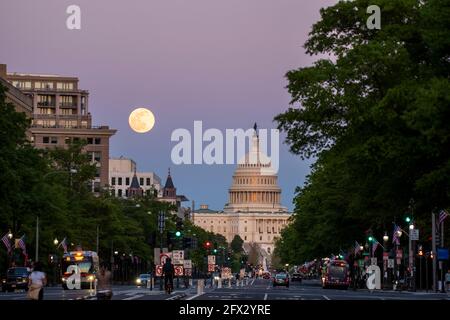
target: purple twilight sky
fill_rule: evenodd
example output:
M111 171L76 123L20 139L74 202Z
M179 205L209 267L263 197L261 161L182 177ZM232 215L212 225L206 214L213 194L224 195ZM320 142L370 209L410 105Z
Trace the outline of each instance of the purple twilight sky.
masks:
M167 168L171 167L174 182L180 193L199 204L206 203L215 209L222 209L227 200L227 192L235 165L173 165L170 158L171 149L175 144L170 141L171 132L177 128L186 128L193 131L193 120L202 120L204 128L251 128L256 120L260 128L276 128L273 116L287 109L290 98L286 90L285 74L288 70L308 65L316 58L305 55L303 46L312 24L319 19L319 9L333 4L338 0L133 0L128 1L94 0L0 0L0 63L8 64L8 71L67 75L80 77L80 88L90 90L90 109L96 125L105 124L119 130L111 140L110 156L128 156L137 162L139 171L155 171L165 181ZM299 157L290 154L286 145L281 143L280 156L279 183L283 190L283 204L291 209L295 187L304 183L311 162L301 161ZM155 113L156 123L152 131L145 134L134 133L128 126L128 114L137 106L147 107ZM66 25L66 9L71 3L81 7L81 30L67 30Z

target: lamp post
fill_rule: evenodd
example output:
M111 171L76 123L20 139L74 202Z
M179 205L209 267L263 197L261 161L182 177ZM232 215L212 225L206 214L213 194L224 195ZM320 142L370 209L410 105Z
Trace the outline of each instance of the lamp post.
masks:
M57 271L56 271L58 264L58 260L57 250L59 242L57 238L56 237L53 241L53 243L55 247L55 252L56 252L54 256L53 263L54 274L53 275L53 285L55 286L57 282Z
M387 284L388 274L388 265L387 246L389 239L389 235L388 237L387 233L386 231L383 237L384 247L383 253L384 251L383 260L383 272L384 282L384 286L385 288Z

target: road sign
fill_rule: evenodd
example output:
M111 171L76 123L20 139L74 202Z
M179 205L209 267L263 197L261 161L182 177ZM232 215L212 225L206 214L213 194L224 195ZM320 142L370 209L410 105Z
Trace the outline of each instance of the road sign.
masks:
M437 256L438 260L449 260L449 250L445 248L438 248L437 251Z
M183 266L176 266L174 267L175 271L175 276L183 276L184 272L183 271Z
M192 276L192 269L190 268L185 268L184 271L184 275L187 276Z
M402 259L403 255L403 251L400 249L398 249L396 253L396 258L398 259Z
M174 250L172 253L172 263L175 265L181 265L183 264L184 256L184 251L182 250Z
M386 261L389 259L389 253L387 252L383 252L383 260Z
M394 268L394 259L388 259L388 268Z
M372 257L371 260L371 265L377 265L377 258L376 257Z
M192 269L192 260L184 260L183 265L185 269Z
M216 261L216 256L214 255L208 255L208 264L212 264L215 265Z
M208 264L208 272L214 272L215 270L215 264Z
M172 253L170 252L164 252L166 253L161 253L160 256L160 263L161 265L165 264L167 258L171 258L172 257Z
M419 240L419 229L412 229L409 234L410 236L410 240L415 241Z
M156 265L156 276L158 277L162 276L162 269L163 271L162 265Z

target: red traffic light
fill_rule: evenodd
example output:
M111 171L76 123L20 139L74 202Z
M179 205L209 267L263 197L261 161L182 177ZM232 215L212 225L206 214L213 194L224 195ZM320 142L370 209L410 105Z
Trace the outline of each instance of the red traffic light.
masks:
M211 247L211 242L207 241L206 243L205 241L205 247L207 248Z

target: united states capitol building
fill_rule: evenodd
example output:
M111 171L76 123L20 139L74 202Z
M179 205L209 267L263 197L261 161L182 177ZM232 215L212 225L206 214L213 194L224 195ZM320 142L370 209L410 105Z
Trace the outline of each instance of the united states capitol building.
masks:
M281 205L281 189L278 185L276 171L272 169L270 159L260 151L259 139L256 129L252 137L251 150L239 161L232 180L232 184L229 190L229 201L221 212L209 209L207 205L201 205L198 210L194 210L191 217L194 223L206 230L223 235L230 244L235 235L239 235L244 241L244 250L248 252L252 242L260 246L260 260L262 264L270 264L271 256L273 251L276 238L281 236L281 230L288 224L288 220L291 215L287 208Z

